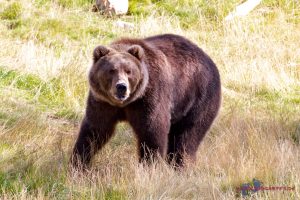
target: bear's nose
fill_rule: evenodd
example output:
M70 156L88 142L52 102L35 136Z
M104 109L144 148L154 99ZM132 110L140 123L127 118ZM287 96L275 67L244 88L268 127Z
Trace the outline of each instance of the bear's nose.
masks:
M124 83L118 83L120 84L116 84L117 93L120 95L124 95L126 93L127 87Z

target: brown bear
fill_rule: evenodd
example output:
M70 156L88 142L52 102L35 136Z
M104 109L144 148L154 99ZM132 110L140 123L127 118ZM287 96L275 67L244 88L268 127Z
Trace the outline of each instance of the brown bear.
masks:
M217 67L207 54L202 51L199 47L184 37L171 34L165 34L141 39L124 38L114 42L107 47L101 46L96 47L93 54L93 63L89 75L90 92L88 96L85 116L82 122L78 138L74 147L71 162L73 166L88 166L94 154L106 144L113 135L116 124L120 121L126 121L133 127L138 143L139 161L149 161L159 156L178 166L183 166L186 160L195 160L197 148L216 117L220 106L221 94L221 86L219 74Z

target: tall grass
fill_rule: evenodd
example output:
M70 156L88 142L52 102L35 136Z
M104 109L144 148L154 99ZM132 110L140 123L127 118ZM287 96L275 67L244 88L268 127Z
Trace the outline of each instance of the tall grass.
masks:
M22 1L0 1L0 183L0 199L231 199L241 197L241 193L236 190L241 184L251 182L253 178L260 180L266 186L296 186L294 191L261 191L251 194L250 199L300 199L300 193L300 75L300 28L299 21L300 5L298 1L265 1L247 17L236 19L230 22L223 22L224 16L241 1L215 1L209 4L205 1L184 0L172 1L130 1L130 16L107 18L91 11L92 1L64 1L26 0ZM97 154L90 172L84 174L67 172L67 164L83 113L88 87L86 74L91 64L91 52L95 46L108 43L119 37L143 37L164 32L182 34L196 43L213 58L221 72L223 96L222 107L218 118L200 146L196 165L179 172L172 169L162 162L149 167L140 166L137 161L135 141L132 131L127 124L119 124L116 135L102 151ZM135 29L124 29L116 27L113 22L119 19L134 23Z

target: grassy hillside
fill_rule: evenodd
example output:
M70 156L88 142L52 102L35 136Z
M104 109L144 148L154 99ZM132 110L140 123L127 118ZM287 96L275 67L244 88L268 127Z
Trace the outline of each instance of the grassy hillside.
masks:
M2 0L0 4L0 173L0 199L226 199L241 198L241 193L236 190L241 184L251 182L253 178L260 180L266 186L286 186L295 187L294 191L259 191L251 196L256 199L300 199L300 3L296 0L266 0L248 16L224 23L225 16L242 0L219 1L191 0L161 1L155 0L130 0L130 10L127 16L108 18L92 12L92 0ZM196 43L213 58L219 68L222 80L223 100L221 111L211 130L199 148L197 164L181 172L174 171L163 163L147 168L138 165L134 139L131 128L124 124L118 125L116 136L96 157L90 174L84 175L67 173L67 163L83 114L88 87L86 75L91 63L92 51L95 46L108 43L119 37L144 37L161 33L176 33L187 37ZM124 29L113 25L117 19L134 23L135 29Z

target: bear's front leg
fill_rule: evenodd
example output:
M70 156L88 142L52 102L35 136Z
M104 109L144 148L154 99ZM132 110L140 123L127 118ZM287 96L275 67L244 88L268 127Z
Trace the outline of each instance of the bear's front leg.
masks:
M114 130L114 126L112 123L104 124L103 123L102 127L98 127L96 128L91 126L86 118L82 122L80 130L79 135L75 144L71 158L71 163L73 167L78 168L86 169L90 163L91 160L95 153L105 144L106 144L113 134Z
M170 115L168 111L163 112L164 108L157 108L153 110L145 109L138 109L135 111L130 112L129 117L129 122L133 128L138 140L138 144L139 162L145 162L150 163L154 160L159 156L164 159L165 159L168 143L168 135L170 127Z
M82 122L77 140L73 149L73 152L70 160L73 167L78 168L87 168L94 154L104 146L109 140L113 135L115 126L118 120L117 115L118 109L111 106L106 103L102 102L95 101L93 97L89 95L87 103L86 114Z

